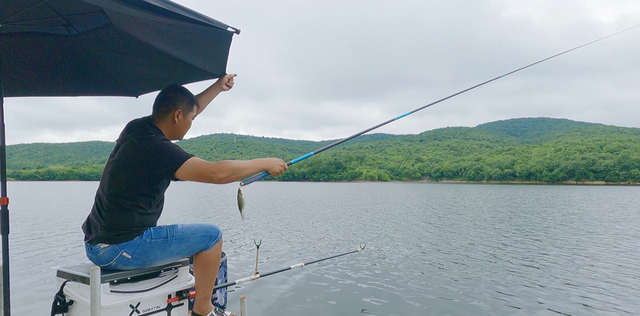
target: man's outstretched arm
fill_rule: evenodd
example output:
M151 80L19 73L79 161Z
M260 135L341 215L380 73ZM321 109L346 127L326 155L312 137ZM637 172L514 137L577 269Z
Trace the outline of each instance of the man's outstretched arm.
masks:
M249 160L225 160L217 162L210 162L196 157L192 157L185 162L175 173L175 177L181 180L201 182L205 183L224 184L239 181L245 178L260 172L265 171L274 176L282 175L287 169L287 165L283 160L276 158L265 158Z

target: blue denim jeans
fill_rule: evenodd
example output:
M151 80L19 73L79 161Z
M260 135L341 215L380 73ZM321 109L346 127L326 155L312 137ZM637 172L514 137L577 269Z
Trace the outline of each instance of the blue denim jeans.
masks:
M216 226L211 224L176 224L178 225L158 226L149 228L141 235L129 241L118 244L107 244L99 243L95 245L85 244L86 254L90 261L106 270L131 270L152 267L173 262L178 260L212 248L219 242L222 236L220 229Z

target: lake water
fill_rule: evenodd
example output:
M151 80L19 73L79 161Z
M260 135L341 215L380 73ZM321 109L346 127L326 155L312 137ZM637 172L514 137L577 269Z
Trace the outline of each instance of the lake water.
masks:
M241 221L236 202L237 184L220 186L191 183L173 183L169 189L161 224L181 222L212 222L222 227L231 280L252 275L255 262L253 239L262 239L259 271L265 272L357 249L361 242L367 245L364 251L279 274L231 288L229 309L238 311L240 295L246 295L248 315L632 315L640 313L640 187L602 186L488 185L419 183L277 183L259 182L246 187L246 221ZM8 187L10 200L10 239L12 315L49 315L52 298L57 289L54 277L58 267L86 262L80 227L92 204L97 182L10 182Z

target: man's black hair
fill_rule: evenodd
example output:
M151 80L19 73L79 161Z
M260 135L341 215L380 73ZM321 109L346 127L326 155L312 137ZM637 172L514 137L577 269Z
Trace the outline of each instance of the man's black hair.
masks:
M156 98L153 105L152 116L153 119L161 119L172 113L177 109L181 109L184 113L188 113L192 111L194 107L199 107L199 103L196 97L187 89L182 86L176 84L172 84L161 91Z

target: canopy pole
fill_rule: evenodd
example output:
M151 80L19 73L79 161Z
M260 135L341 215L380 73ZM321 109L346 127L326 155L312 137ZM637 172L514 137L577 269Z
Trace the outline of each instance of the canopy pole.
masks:
M3 301L3 310L2 312L4 316L10 316L10 292L9 269L9 242L8 238L9 232L9 218L7 190L6 154L5 124L4 111L4 97L2 71L2 59L0 55L0 187L0 229L2 237L2 279Z

